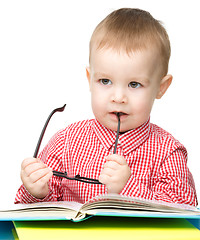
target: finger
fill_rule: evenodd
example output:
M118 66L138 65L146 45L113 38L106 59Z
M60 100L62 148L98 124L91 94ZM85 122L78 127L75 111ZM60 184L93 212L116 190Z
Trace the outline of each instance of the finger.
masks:
M21 165L21 169L25 169L26 167L34 163L42 162L43 163L40 159L36 158L26 158L28 159L24 159Z
M51 174L49 175L53 174L51 170L48 168L43 168L45 169L40 169L32 173L29 177L30 181L33 183L34 183L45 177L46 175Z
M99 179L100 182L106 185L107 184L110 182L110 177L108 175L104 174L100 174Z
M30 164L23 170L25 175L28 177L33 173L36 171L40 170L38 169L43 169L48 167L43 163L41 162L36 162L31 164Z
M119 164L122 165L123 165L127 164L126 159L124 157L117 154L111 154L113 155L108 155L106 158L107 161L114 161Z
M114 170L117 170L119 168L120 164L115 161L110 160L109 162L109 160L104 164L103 168L110 168Z
M46 184L53 175L53 172L51 171L36 181L36 183L42 184Z
M110 177L111 177L115 174L115 170L114 170L110 168L104 168L101 173L102 174L106 175Z
M24 169L29 165L38 161L37 160L36 158L26 158L28 159L24 159L21 165L21 169Z

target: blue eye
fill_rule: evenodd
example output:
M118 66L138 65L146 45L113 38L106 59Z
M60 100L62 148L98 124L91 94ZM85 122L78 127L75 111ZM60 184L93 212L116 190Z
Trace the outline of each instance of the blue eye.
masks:
M111 80L107 79L100 79L100 83L102 83L104 85L110 85L112 83Z
M130 82L128 85L129 87L134 88L138 88L142 86L140 83L136 82Z

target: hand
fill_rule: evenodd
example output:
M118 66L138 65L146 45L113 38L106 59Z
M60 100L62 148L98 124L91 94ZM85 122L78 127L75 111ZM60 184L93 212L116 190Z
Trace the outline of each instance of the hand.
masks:
M108 193L115 193L119 194L122 190L126 184L131 175L131 171L124 157L121 156L116 154L113 154L106 157L107 162L104 165L104 167L99 177L99 181L107 186Z
M29 192L31 194L35 197L41 199L47 196L49 190L48 183L49 179L51 178L53 174L51 169L46 166L40 159L32 158L28 158L23 161L21 167L21 178L24 185Z

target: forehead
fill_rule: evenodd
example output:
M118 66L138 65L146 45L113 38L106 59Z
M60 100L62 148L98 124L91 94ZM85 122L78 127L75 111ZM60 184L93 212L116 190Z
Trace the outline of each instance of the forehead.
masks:
M96 49L94 48L91 52L91 59L90 63L91 73L96 74L103 73L109 75L113 74L114 75L131 75L132 77L139 76L144 76L145 78L149 78L161 71L161 68L159 64L159 55L156 50L152 48L141 50L136 51L129 53L123 50L119 51L110 48L108 49L105 48L101 49Z

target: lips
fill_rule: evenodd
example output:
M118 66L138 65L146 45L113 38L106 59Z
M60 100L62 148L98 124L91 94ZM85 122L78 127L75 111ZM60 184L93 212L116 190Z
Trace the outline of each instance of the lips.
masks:
M117 112L112 112L112 114L118 115L119 113L119 116L128 115L128 114L123 112L119 112L115 111Z
M112 118L112 119L117 120L118 119L117 115L118 113L121 120L127 119L125 118L129 115L127 113L119 111L112 111L114 112L110 112L110 114Z

